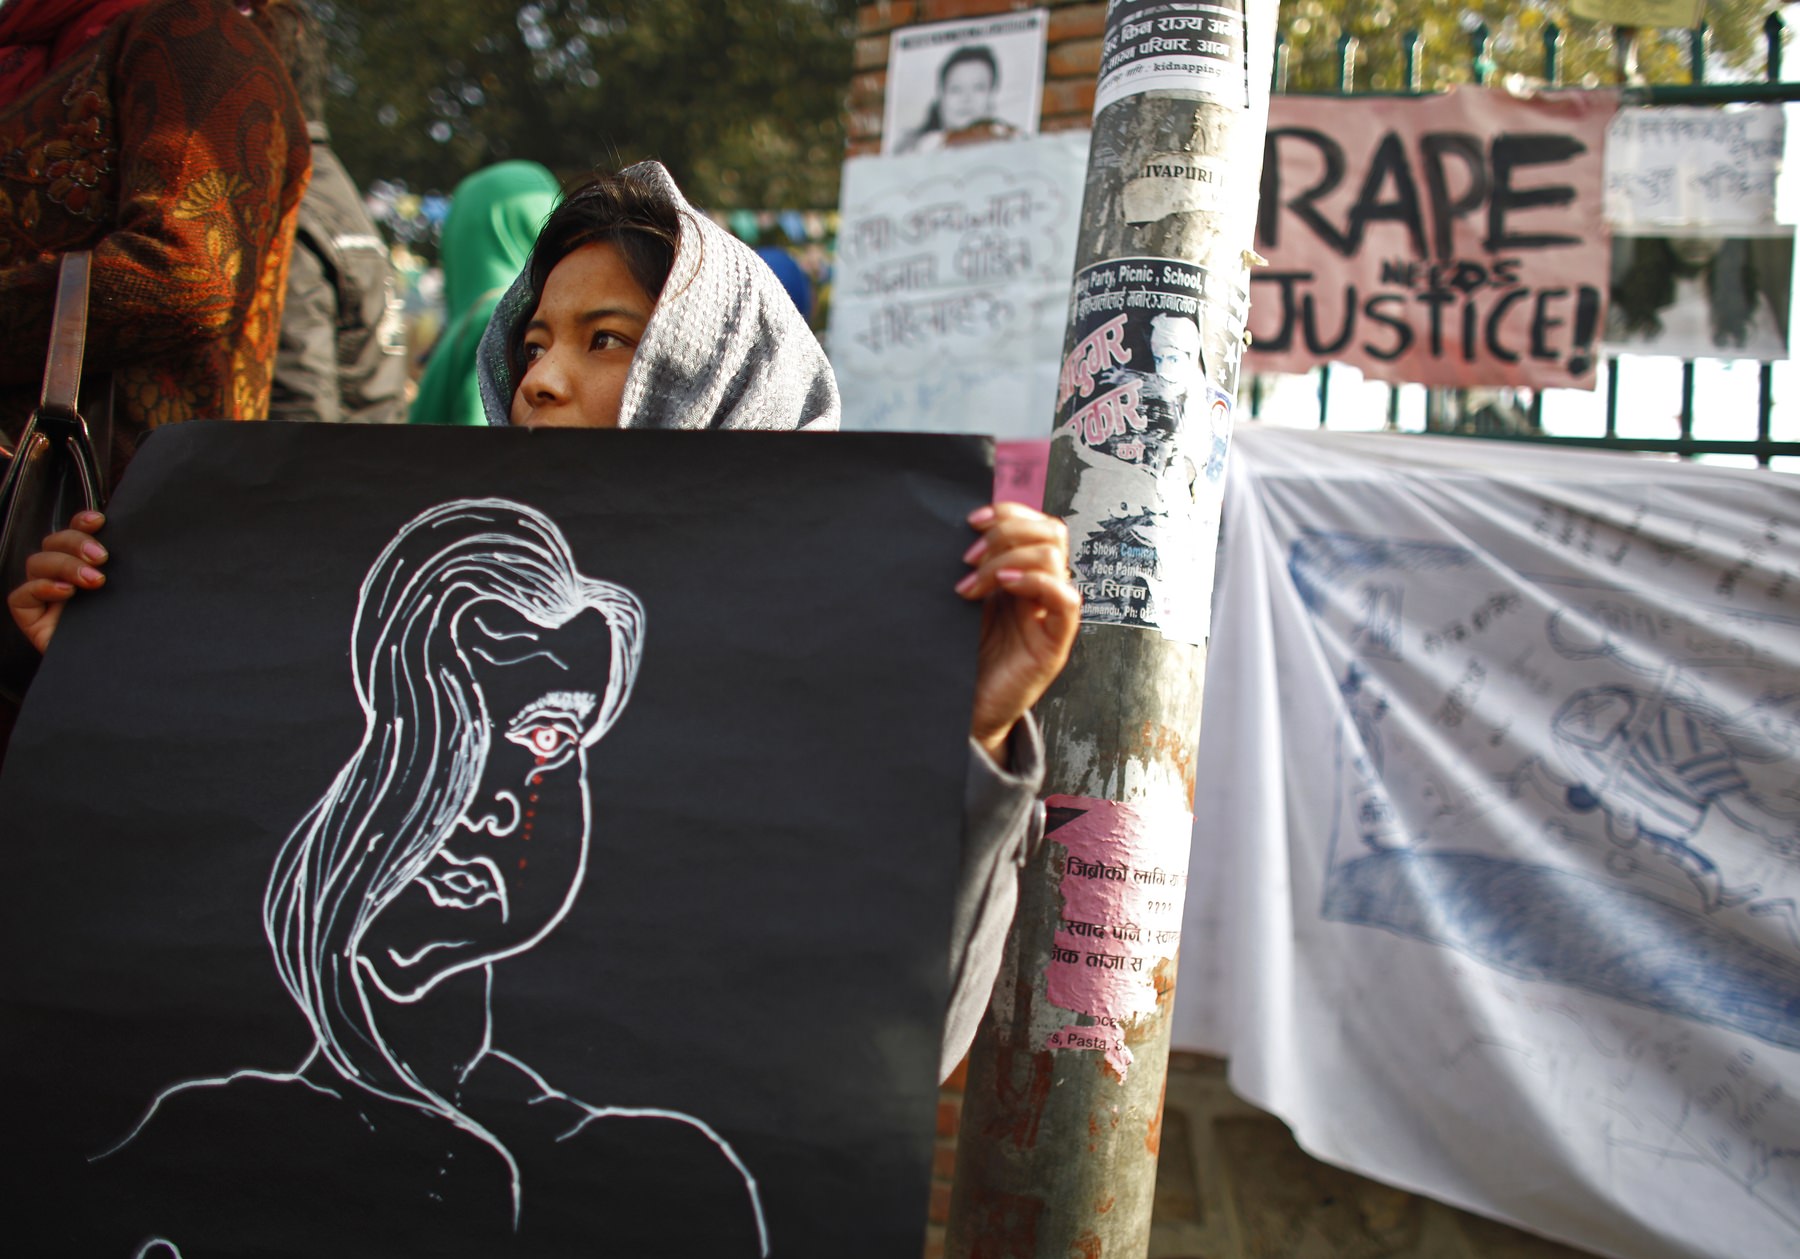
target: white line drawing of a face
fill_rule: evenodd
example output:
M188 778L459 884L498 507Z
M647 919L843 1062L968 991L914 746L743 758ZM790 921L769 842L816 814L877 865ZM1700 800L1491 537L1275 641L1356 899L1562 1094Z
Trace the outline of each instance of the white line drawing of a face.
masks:
M629 589L581 575L556 524L531 507L501 499L456 500L428 510L405 525L375 561L362 585L352 632L354 684L366 727L358 748L281 848L266 888L262 919L280 979L311 1027L316 1044L294 1072L247 1071L175 1084L158 1095L134 1129L96 1160L128 1146L170 1098L188 1089L224 1087L241 1078L301 1085L323 1096L342 1097L341 1085L440 1116L498 1151L511 1171L514 1227L523 1204L517 1164L502 1138L460 1105L461 1086L482 1064L516 1071L546 1100L570 1107L569 1139L597 1118L669 1119L701 1132L744 1180L764 1256L770 1245L756 1182L728 1142L700 1119L672 1110L592 1106L555 1089L525 1063L494 1047L488 994L497 964L530 951L567 916L583 884L594 834L587 773L589 752L616 723L629 698L641 658L646 614ZM466 1045L408 1050L383 1029L391 1011L430 1002L454 1009L475 995Z

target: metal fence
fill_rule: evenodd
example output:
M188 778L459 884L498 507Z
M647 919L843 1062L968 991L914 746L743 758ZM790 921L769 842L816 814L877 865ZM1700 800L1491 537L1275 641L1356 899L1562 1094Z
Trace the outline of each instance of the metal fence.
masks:
M1768 361L1758 364L1754 437L1697 436L1695 432L1702 368L1713 360L1678 359L1680 370L1676 436L1666 437L1621 433L1622 366L1618 356L1607 357L1601 388L1604 431L1587 437L1548 432L1545 427L1547 402L1553 408L1560 390L1456 390L1407 386L1370 386L1386 390L1384 427L1507 440L1664 453L1678 457L1729 456L1767 468L1800 471L1800 440L1777 439L1777 401L1796 410L1795 437L1800 439L1800 398L1778 399L1778 387L1800 393L1800 380ZM1800 83L1782 82L1783 20L1772 12L1764 24L1765 81L1707 82L1708 31L1704 25L1688 33L1691 83L1658 85L1637 82L1637 31L1615 27L1615 59L1622 82L1618 88L1625 105L1693 105L1800 101ZM1338 39L1335 90L1304 95L1424 96L1424 45L1418 31L1402 35L1405 89L1395 92L1359 92L1356 85L1359 39L1347 34ZM1470 72L1475 85L1488 86L1494 74L1490 29L1483 22L1469 31ZM1333 405L1334 369L1328 362L1313 373L1318 426L1331 427L1344 408ZM1550 22L1543 28L1543 83L1562 87L1562 30ZM1274 379L1252 374L1245 383L1251 417L1267 418ZM1278 36L1272 90L1288 94L1289 51L1285 37ZM1409 425L1402 420L1408 410L1418 415Z

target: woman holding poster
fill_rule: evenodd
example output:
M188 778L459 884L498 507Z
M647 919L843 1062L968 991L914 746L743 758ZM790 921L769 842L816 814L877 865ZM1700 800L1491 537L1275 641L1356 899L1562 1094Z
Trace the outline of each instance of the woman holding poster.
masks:
M660 164L645 163L572 192L546 223L525 270L500 301L477 355L483 405L490 425L610 428L829 430L838 426L838 391L824 352L771 271L747 247L689 206ZM962 855L951 946L952 996L942 1048L941 1072L947 1075L966 1050L989 995L1017 895L1016 871L1040 833L1034 799L1042 776L1042 747L1029 711L1066 662L1078 624L1080 600L1070 579L1066 531L1060 522L1016 503L996 503L974 512L968 523L977 535L962 558L970 568L954 592L984 609L970 738ZM103 518L87 513L30 559L29 580L8 597L13 618L40 650L47 646L73 593L103 587L107 551L95 537Z

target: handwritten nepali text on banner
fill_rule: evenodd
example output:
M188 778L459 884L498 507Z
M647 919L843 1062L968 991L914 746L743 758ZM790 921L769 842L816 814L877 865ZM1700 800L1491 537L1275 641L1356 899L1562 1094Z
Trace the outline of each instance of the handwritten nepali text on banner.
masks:
M1713 235L1777 235L1776 192L1785 140L1784 114L1777 104L1726 109L1692 106L1622 108L1609 127L1605 154L1606 218L1615 231L1651 235L1684 230Z
M1353 364L1376 379L1449 386L1510 385L1592 388L1609 263L1602 219L1602 152L1617 97L1605 92L1547 93L1527 99L1476 88L1428 99L1273 99L1256 246L1272 265L1252 272L1251 369L1302 372L1328 360Z

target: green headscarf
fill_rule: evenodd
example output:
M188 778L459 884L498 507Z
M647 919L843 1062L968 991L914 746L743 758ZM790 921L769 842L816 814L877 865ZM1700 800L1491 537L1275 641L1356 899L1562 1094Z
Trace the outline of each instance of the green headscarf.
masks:
M545 167L529 161L507 161L486 168L464 179L456 188L442 237L441 256L444 271L446 326L433 349L408 418L410 423L481 425L485 422L476 375L477 349L497 301L526 265L541 227L559 198L560 185Z

